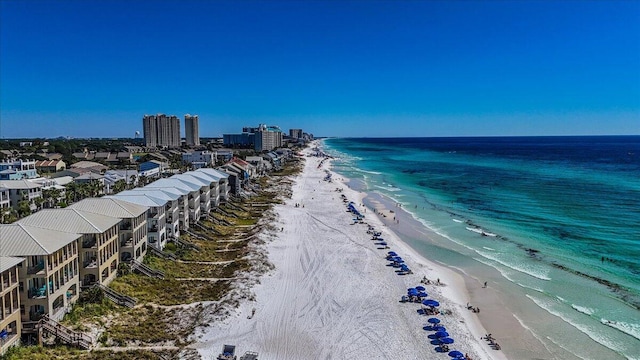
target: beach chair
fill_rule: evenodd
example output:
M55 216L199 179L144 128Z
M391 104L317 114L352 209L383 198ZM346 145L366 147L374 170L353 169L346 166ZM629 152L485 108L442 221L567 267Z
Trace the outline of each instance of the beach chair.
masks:
M251 351L246 351L245 354L240 357L240 360L258 360L258 353Z
M222 354L218 355L217 360L234 360L236 359L235 354L235 345L226 345L226 343L223 347Z

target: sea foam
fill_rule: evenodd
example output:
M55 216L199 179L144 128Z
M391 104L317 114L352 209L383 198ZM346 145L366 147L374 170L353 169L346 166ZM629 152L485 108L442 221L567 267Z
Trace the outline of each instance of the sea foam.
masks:
M539 279L547 281L552 280L548 276L548 271L540 269L533 267L526 267L519 264L509 263L506 261L501 259L493 253L489 253L484 251L475 250L478 254L486 258L494 261L502 265L517 271Z
M552 304L541 299L536 298L528 294L524 295L531 300L537 305L549 313L561 319L568 324L580 331L593 340L610 349L618 353L620 353L622 347L620 344L605 336L598 330L588 325L579 323L560 311L554 309Z

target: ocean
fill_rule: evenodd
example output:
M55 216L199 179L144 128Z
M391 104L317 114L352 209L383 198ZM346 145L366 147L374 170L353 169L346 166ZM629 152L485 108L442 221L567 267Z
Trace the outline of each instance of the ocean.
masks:
M333 170L350 179L363 191L382 195L399 204L425 227L439 236L404 239L417 251L463 272L499 272L499 276L492 280L502 292L510 294L511 310L520 323L532 332L556 358L605 359L640 359L640 136L575 137L395 138L333 138L324 140L324 150L334 156Z

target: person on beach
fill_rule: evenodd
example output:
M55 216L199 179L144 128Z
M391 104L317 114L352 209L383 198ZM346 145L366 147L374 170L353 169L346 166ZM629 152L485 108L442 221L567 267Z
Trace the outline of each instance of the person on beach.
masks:
M488 287L487 286L487 282L485 280L483 287L484 288Z

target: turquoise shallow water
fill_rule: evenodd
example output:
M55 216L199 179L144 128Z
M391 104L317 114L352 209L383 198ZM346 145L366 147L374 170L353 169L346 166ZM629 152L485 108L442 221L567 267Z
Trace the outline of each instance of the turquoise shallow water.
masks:
M441 260L457 267L489 267L499 271L504 282L520 301L557 320L558 329L537 323L531 314L523 313L518 318L544 341L561 343L567 352L579 358L618 358L640 359L640 136L624 137L438 138L376 139L329 139L324 142L327 150L337 157L333 169L349 178L361 180L366 190L387 196L399 203L425 226L448 239L438 249L419 239L410 244L419 251L430 252L439 251Z

